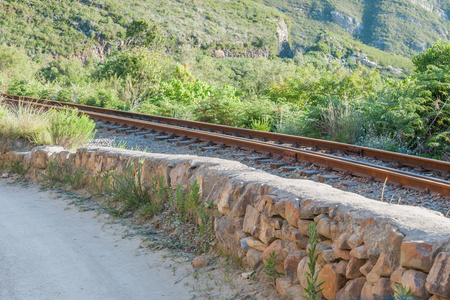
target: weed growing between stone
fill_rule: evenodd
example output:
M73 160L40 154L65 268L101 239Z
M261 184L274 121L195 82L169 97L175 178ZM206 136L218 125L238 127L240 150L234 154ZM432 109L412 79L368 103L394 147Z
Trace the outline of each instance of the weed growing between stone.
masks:
M92 196L102 196L107 210L110 214L116 217L129 217L133 215L142 222L150 222L162 229L175 241L165 245L168 247L189 250L195 252L208 252L215 244L213 203L202 203L200 196L200 185L195 181L186 187L179 185L175 188L168 187L165 177L158 178L154 176L148 186L143 184L141 170L142 162L136 164L130 161L122 172L114 170L89 178L82 169L75 170L68 164L62 164L55 160L51 160L43 177L42 183L44 188L57 187L70 187L75 190L86 188Z
M12 173L17 174L22 177L27 173L30 167L29 165L25 164L22 163L16 160L16 161L11 162L1 161L0 163L0 167L4 168L5 169L9 172Z
M319 273L316 269L316 266L319 255L316 251L316 249L318 242L317 224L311 221L308 232L309 239L308 244L309 244L308 249L308 267L309 271L306 274L307 281L308 287L304 289L307 294L307 298L310 300L314 300L319 299L318 294L324 289L320 286L325 282L323 281L319 282L318 277Z
M413 295L414 293L411 288L408 288L408 290L405 286L401 285L395 285L394 295L394 299L397 300L401 300L416 299Z
M269 258L266 259L266 263L264 266L264 273L268 276L274 280L279 277L285 275L284 273L279 272L276 268L279 263L280 265L280 260L278 257L279 254L276 254L274 250L269 254Z
M62 164L55 160L50 160L48 166L41 182L43 188L64 187L70 187L75 190L81 189L87 185L88 180L84 171L80 169L73 169L70 164Z
M124 173L110 172L102 178L103 195L107 196L108 200L107 203L108 207L113 214L119 216L136 213L137 217L143 220L149 220L163 225L172 236L176 236L180 247L197 252L208 252L215 244L214 239L212 207L210 203L209 206L201 201L199 192L200 188L196 181L186 188L179 185L175 188L172 188L167 185L165 178L158 178L154 176L149 187L144 187L141 182L141 174L140 167L135 168L131 162Z

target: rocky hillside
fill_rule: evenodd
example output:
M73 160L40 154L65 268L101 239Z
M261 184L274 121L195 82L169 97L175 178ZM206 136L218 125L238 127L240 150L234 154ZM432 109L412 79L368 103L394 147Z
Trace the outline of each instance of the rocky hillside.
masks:
M276 7L285 13L291 18L293 26L291 31L293 44L296 49L308 47L313 43L318 33L322 30L327 30L348 38L359 40L365 44L382 50L407 56L409 57L423 51L440 38L444 41L448 40L450 24L447 17L450 10L450 0L445 0L257 0L267 5Z
M200 47L206 51L223 50L223 55L246 56L264 56L277 55L287 44L289 18L276 9L253 1L171 0L151 0L147 1L137 0L98 0L62 1L57 0L9 1L0 0L0 44L6 44L26 47L30 55L42 53L68 56L82 54L95 48L101 54L115 45L127 42L127 28L136 19L147 21L168 48L175 48L188 44Z
M241 1L231 0L162 0L92 0L64 1L54 0L12 1L0 0L0 43L25 47L29 55L45 61L47 53L53 56L90 56L94 54L101 57L115 49L120 48L132 40L127 32L134 20L144 20L148 24L147 36L161 44L170 52L189 45L202 49L206 55L218 57L291 57L297 52L305 52L324 42L332 48L328 52L339 60L342 55L347 59L354 53L365 55L384 66L390 65L407 69L407 63L399 56L386 55L384 51L410 58L428 47L439 39L447 41L449 23L446 15L450 9L450 0L245 0Z

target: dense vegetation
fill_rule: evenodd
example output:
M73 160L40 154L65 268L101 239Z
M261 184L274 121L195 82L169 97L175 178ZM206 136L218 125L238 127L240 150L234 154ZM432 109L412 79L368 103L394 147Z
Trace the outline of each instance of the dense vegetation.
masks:
M421 24L432 24L428 28L447 28L439 16L447 1L430 13L408 2L395 1L388 7L388 1L321 0L295 1L261 0L228 1L140 0L66 1L46 1L0 0L0 90L12 93L134 111L328 139L397 151L442 157L449 149L448 59L450 46L446 43L437 43L426 52L411 59L381 51L366 44L384 48L372 40L383 41L389 51L411 55L415 53L398 30L400 21L417 20ZM415 26L405 28L407 34L413 34L424 45L433 43L437 36L424 29L420 32ZM345 21L355 28L345 28ZM389 67L403 68L402 72ZM284 40L290 31L289 41Z
M175 0L155 1L125 0L121 1L113 0L96 1L82 0L78 1L42 0L25 1L21 0L0 0L0 44L11 44L25 47L30 55L37 55L42 61L49 58L44 54L90 56L94 45L98 52L109 51L110 47L117 47L128 41L127 30L132 20L139 19L149 21L157 34L164 36L164 43L167 48L174 49L186 44L200 47L206 51L225 48L237 55L243 55L250 51L277 54L277 43L276 30L279 22L286 17L275 9L249 0L239 1L214 1L210 0L196 1Z
M292 134L297 134L359 144L396 151L430 155L438 158L449 151L450 108L448 104L450 47L449 43L437 43L425 53L416 56L413 61L416 71L403 80L390 79L380 76L379 72L357 64L351 69L329 61L329 55L315 50L291 59L274 58L270 59L230 58L216 59L204 55L201 49L185 47L174 57L152 47L134 46L114 52L103 61L93 59L82 62L75 58L58 58L45 65L39 64L28 58L25 51L6 46L0 46L1 81L4 91L11 93L142 112Z

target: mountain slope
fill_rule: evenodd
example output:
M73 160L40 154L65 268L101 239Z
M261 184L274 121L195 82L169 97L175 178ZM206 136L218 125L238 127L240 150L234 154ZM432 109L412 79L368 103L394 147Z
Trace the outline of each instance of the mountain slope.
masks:
M75 54L79 55L95 46L104 46L109 42L120 42L124 39L127 26L135 19L145 19L157 26L168 45L173 47L189 44L207 49L208 47L229 49L236 54L247 54L246 51L252 51L264 56L276 55L282 43L282 37L288 35L285 16L275 9L252 1L214 1L166 0L162 1L116 0L94 1L24 0L10 1L0 0L0 43L26 47L31 55L41 52L67 56Z
M449 37L450 23L447 18L447 13L450 8L450 0L335 0L257 0L267 5L276 7L288 15L292 20L292 40L295 48L301 48L310 47L320 30L326 29L341 35L348 35L378 49L411 57L419 52L423 51L439 39L446 41Z
M54 56L68 56L89 57L93 55L103 57L114 49L121 48L129 41L126 32L133 20L141 19L149 22L163 39L166 50L175 51L186 44L202 49L205 54L218 57L256 57L291 56L296 52L305 52L324 42L332 48L330 53L343 52L346 59L355 53L363 52L371 59L384 66L392 65L407 69L412 67L410 61L402 56L409 58L433 44L437 39L448 40L449 23L446 13L450 11L450 0L240 0L146 0L81 0L77 1L43 0L0 0L0 44L4 44L25 47L29 55L39 57L42 53Z

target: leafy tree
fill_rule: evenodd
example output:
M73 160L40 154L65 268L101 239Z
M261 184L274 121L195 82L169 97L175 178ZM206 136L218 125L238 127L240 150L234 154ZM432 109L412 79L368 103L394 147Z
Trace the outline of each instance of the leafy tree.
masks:
M427 50L425 53L421 53L413 57L412 61L416 68L415 71L420 73L426 71L428 67L432 65L439 68L450 65L450 42L443 43L439 40L433 45L429 48Z

